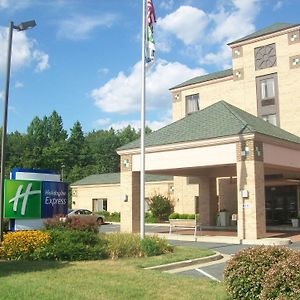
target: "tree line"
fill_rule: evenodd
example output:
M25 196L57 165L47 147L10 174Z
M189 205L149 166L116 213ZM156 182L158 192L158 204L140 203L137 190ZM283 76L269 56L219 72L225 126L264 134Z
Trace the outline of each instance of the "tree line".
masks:
M63 121L61 116L54 110L50 116L45 116L41 119L37 116L33 118L27 129L26 133L14 132L7 134L6 159L6 178L8 178L10 170L15 167L22 168L47 169L55 170L63 173L65 182L72 183L89 175L96 174L118 172L120 171L120 160L118 155L116 149L140 137L140 132L131 127L130 125L121 130L115 130L111 128L107 130L94 130L84 135L80 121L76 121L70 131L70 135L63 127ZM150 128L146 128L146 133L152 132Z

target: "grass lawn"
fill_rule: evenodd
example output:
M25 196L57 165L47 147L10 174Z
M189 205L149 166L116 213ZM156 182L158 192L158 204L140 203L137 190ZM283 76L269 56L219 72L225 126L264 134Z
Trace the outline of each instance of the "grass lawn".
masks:
M8 300L15 299L41 299L45 300L66 299L137 299L202 299L208 300L220 299L229 299L222 284L216 282L188 277L169 274L156 271L144 270L138 266L144 266L155 265L156 262L163 263L174 261L175 256L187 258L196 257L193 251L198 249L182 248L177 249L175 254L161 258L122 259L114 261L110 260L79 262L54 262L40 261L36 262L18 261L0 261L0 299L4 299ZM204 251L203 256L208 255ZM186 251L191 251L189 255Z

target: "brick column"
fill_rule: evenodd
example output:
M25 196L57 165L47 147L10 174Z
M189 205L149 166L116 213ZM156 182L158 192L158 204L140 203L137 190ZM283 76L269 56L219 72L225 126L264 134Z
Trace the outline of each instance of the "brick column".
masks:
M241 240L245 239L249 240L253 240L265 237L266 235L265 199L264 167L263 160L263 143L252 140L237 143L237 188L238 210L238 236Z
M131 232L138 233L140 230L140 172L132 172L132 156L121 156L121 171L120 175L121 195L121 221L120 228L121 232Z
M202 225L216 225L217 207L217 203L216 182L216 178L211 178L203 176L199 177L199 208L200 218Z

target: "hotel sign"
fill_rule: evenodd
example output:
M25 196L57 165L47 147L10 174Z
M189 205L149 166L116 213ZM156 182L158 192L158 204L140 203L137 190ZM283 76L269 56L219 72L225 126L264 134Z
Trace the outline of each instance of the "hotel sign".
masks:
M67 190L68 192L67 184L62 182L37 181L33 180L5 180L4 199L4 217L12 219L29 219L50 218L56 215L65 214L67 213Z

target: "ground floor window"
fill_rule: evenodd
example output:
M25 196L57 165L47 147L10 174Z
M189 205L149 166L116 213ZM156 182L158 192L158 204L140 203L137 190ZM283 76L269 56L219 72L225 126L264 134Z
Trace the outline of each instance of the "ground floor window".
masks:
M94 198L93 200L92 198L93 206L93 211L107 211L107 199L105 198Z

